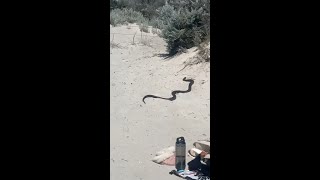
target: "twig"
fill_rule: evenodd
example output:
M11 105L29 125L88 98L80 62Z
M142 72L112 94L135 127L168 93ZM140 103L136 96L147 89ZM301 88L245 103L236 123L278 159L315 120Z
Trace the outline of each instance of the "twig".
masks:
M134 39L137 32L136 32L133 37L133 45L134 43Z

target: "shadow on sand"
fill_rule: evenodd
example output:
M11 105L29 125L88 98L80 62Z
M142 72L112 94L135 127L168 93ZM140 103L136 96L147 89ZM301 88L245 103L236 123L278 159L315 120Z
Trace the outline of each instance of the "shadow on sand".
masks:
M155 56L160 57L164 59L169 59L167 60L172 59L173 56L169 54L165 53L160 53Z

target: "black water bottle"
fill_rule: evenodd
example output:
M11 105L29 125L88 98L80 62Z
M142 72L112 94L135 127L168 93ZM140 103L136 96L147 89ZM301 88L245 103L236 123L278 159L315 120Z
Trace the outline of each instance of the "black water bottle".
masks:
M175 149L176 151L175 166L178 172L180 170L185 170L186 164L186 145L184 137L179 137L178 139L177 137Z

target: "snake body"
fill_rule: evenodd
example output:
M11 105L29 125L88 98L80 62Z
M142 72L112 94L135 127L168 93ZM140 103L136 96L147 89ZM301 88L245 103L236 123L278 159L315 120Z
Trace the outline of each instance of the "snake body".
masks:
M143 97L142 101L146 104L144 100L147 98L157 98L161 99L168 100L172 101L176 99L176 94L179 93L186 93L191 91L191 87L194 83L194 80L192 79L186 79L186 76L185 78L184 76L183 81L189 82L188 90L184 91L179 90L173 91L172 91L171 95L172 93L172 97L170 98L165 98L153 95L147 95Z

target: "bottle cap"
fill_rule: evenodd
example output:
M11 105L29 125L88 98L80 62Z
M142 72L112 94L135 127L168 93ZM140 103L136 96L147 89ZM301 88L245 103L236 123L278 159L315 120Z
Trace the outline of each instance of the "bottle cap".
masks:
M176 141L178 143L185 143L185 141L184 137L178 137Z

